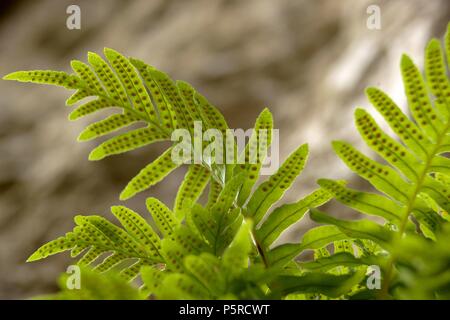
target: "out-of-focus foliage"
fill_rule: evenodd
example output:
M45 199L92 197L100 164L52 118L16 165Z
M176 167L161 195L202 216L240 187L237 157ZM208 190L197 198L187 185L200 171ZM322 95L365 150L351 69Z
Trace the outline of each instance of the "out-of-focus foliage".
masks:
M93 271L88 268L80 268L80 287L78 288L70 286L67 283L72 281L69 274L65 273L60 276L58 283L60 290L58 293L48 295L44 295L36 297L33 299L50 300L140 300L146 297L141 293L137 287L131 285L119 275L113 272L103 274Z
M394 253L398 258L398 279L396 284L393 284L395 295L402 299L450 299L450 226L448 223L436 234L436 241L425 239L417 235L408 235L406 238L399 242L398 246L394 246Z

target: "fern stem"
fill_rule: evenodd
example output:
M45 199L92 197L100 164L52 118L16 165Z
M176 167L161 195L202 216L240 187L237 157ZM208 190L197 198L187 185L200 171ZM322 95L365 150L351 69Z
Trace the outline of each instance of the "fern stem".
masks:
M254 226L251 231L251 236L257 250L259 254L260 255L264 265L267 269L269 267L269 263L266 256L262 246L261 245L256 236Z
M447 122L442 132L440 133L432 151L427 156L427 160L419 178L413 193L409 201L408 202L406 211L404 216L401 222L399 230L399 239L401 239L405 232L407 223L410 216L415 203L417 197L422 187L425 178L428 172L432 162L433 158L441 147L442 142L450 128L450 121ZM386 272L386 278L383 284L382 289L380 293L380 298L385 299L388 294L390 282L392 281L392 275L394 266L398 258L394 255L392 255L388 263L388 268Z

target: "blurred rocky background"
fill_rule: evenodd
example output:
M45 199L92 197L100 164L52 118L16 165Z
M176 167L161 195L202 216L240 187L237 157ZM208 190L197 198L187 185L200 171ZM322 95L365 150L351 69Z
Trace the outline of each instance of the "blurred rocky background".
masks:
M0 4L0 74L26 69L58 69L68 71L71 58L85 60L87 51L101 52L104 47L111 47L127 55L137 57L167 72L174 78L189 81L223 111L232 128L250 128L259 112L266 106L270 107L280 132L281 160L298 145L305 142L310 143L311 155L306 170L285 199L292 201L313 189L317 177L354 178L331 151L330 140L346 138L366 150L353 127L352 113L355 106L372 108L363 96L365 86L376 85L387 91L403 108L405 104L398 65L401 53L406 52L421 66L423 61L423 50L429 37L442 37L450 14L450 3L446 0L357 0L145 0L129 1L3 0ZM161 148L151 147L96 162L87 162L87 154L96 142L76 143L75 138L84 126L96 117L74 123L66 120L69 109L63 105L68 93L65 89L0 81L0 298L24 298L54 290L56 277L71 262L67 255L58 255L41 262L26 264L25 260L41 244L62 234L73 227L73 215L96 213L110 217L108 207L119 202L118 195L126 183L137 171L160 153ZM171 205L184 170L178 170L158 186L125 204L145 214L144 201L147 196L156 196ZM66 25L66 7L75 3L81 7L81 30L67 30ZM381 10L381 30L367 29L368 5L377 4ZM285 235L284 241L298 241L303 228L300 224ZM331 212L348 215L337 207Z

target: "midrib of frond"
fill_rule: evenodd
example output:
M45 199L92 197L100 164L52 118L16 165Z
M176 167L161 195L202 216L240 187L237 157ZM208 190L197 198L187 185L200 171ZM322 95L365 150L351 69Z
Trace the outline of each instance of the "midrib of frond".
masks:
M222 214L217 222L216 234L214 238L214 255L218 256L218 243L219 243L218 239L220 238L220 234L222 230L222 226L224 217L223 217L224 215Z
M398 235L401 239L404 234L408 220L414 207L418 195L423 187L424 181L431 167L431 163L433 159L436 155L439 150L443 145L443 142L446 136L450 129L450 121L447 121L442 131L437 136L436 142L431 152L427 153L427 159L418 180L406 206L404 215L401 222ZM388 292L389 286L392 276L393 267L397 259L394 255L391 255L390 259L388 263L388 268L386 274L386 279L384 282L380 295L382 298L386 296Z
M413 208L418 195L423 187L424 181L432 166L431 164L434 158L437 154L439 150L443 147L446 135L450 132L450 122L448 118L442 131L437 133L437 139L430 153L427 152L427 158L424 166L420 174L413 192L407 204L404 215L402 219L399 231L400 236L403 236L406 226L406 224ZM445 103L450 111L450 107L446 101Z
M287 216L285 217L285 221L293 216L294 216L300 211L307 209L308 209L313 202L315 200L310 200L312 201L307 202L302 206L297 209ZM264 243L269 236L277 229L284 220L283 220L279 222L281 223L275 224L268 230L263 238L259 239L261 243Z

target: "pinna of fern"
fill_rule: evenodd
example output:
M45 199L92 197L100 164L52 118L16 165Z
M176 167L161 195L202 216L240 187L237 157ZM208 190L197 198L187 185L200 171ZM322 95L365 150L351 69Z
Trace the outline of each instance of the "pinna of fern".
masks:
M398 141L383 131L369 113L361 108L355 111L355 121L357 129L367 145L389 164L382 164L366 156L347 142L339 141L332 142L334 150L350 169L370 183L379 193L363 192L346 187L330 179L319 179L319 185L331 193L340 202L364 214L380 217L387 223L383 226L370 220L348 221L333 218L319 211L312 211L311 218L318 222L337 226L343 233L353 238L372 240L382 247L389 259L383 274L383 295L394 294L392 288L399 284L397 265L401 256L397 251L406 235L418 233L432 241L438 241L437 237L448 224L446 212L450 209L450 188L446 182L450 173L450 161L445 155L450 149L450 88L444 56L439 40L433 39L428 44L425 54L425 79L409 57L404 54L401 60L401 70L410 113L412 120L383 92L375 87L365 90L370 101L400 139ZM445 37L445 54L448 62L450 58L450 24ZM422 246L425 255L427 246Z

